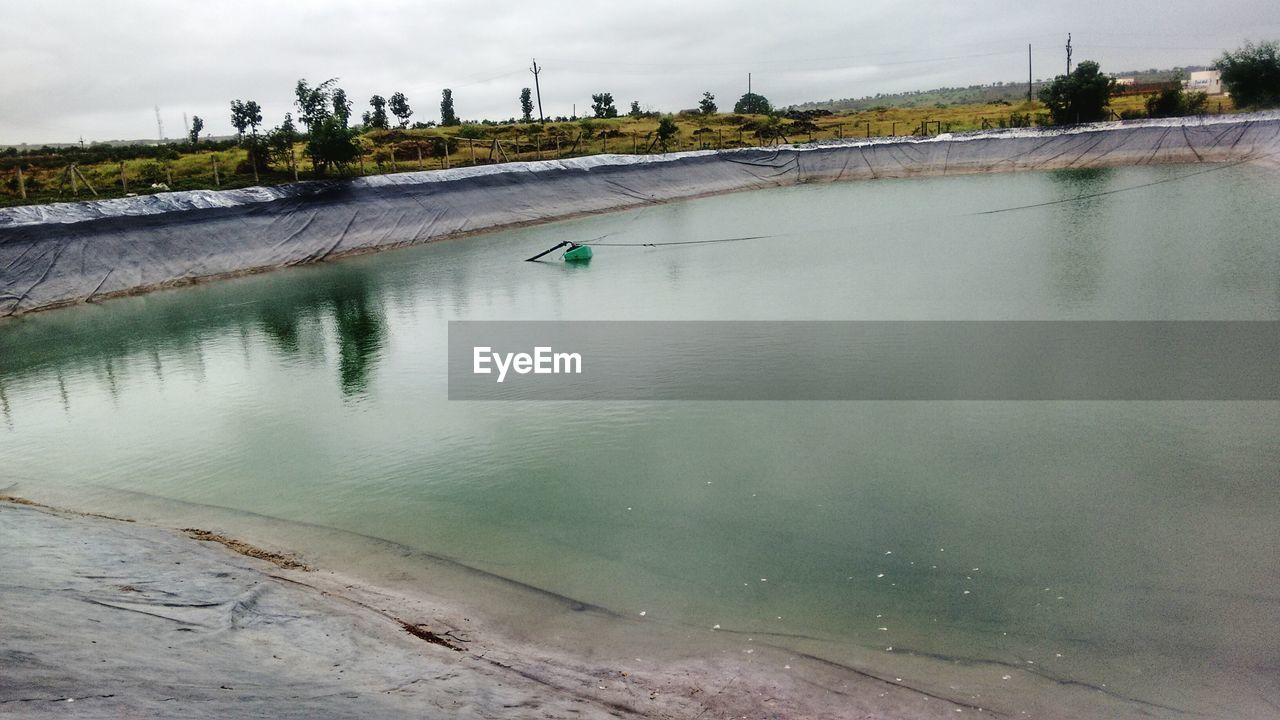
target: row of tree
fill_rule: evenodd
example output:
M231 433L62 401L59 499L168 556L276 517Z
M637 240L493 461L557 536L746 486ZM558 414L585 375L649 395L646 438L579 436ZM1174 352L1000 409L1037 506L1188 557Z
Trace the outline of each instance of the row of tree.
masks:
M248 145L250 161L261 170L274 158L296 169L293 147L300 140L306 140L305 150L319 176L352 162L361 152L355 138L366 129L389 130L393 116L399 128L407 128L414 113L404 93L397 91L388 98L376 94L369 99L370 109L361 115L362 126L351 126L352 102L333 78L312 87L304 78L295 85L295 106L305 133L298 132L292 113L286 113L283 123L262 136L258 131L263 119L261 107L256 101L231 100L231 124L236 128L238 144ZM1110 117L1109 102L1115 88L1115 80L1103 74L1097 62L1083 60L1070 74L1058 76L1039 91L1054 124L1101 121ZM1224 53L1214 65L1221 71L1223 84L1240 107L1263 107L1280 104L1280 43L1249 43L1238 50ZM1206 95L1183 91L1179 82L1148 98L1147 109L1149 116L1192 114L1204 110ZM734 104L734 113L774 116L774 108L766 97L748 91ZM592 93L591 110L594 118L615 118L620 116L611 92ZM443 89L440 104L440 126L460 126L450 89ZM532 124L534 106L530 88L522 88L519 99L522 119ZM673 120L662 117L656 136L663 148L678 130ZM709 116L719 111L712 92L704 92L695 112ZM205 123L196 115L190 125L190 141L197 143ZM629 114L635 118L654 114L642 112L638 101L632 101Z

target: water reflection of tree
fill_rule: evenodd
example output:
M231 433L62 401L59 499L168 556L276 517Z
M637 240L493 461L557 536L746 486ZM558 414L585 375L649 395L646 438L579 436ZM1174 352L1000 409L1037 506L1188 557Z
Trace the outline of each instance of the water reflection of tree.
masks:
M364 283L353 279L334 285L331 301L339 353L340 384L344 394L350 395L364 392L367 388L370 374L381 352L386 332L386 322L380 305L371 299L369 290Z
M1056 206L1051 224L1049 262L1053 291L1062 305L1071 308L1093 301L1101 288L1105 266L1105 250L1109 219L1105 216L1109 205L1106 197L1092 197L1073 202L1066 202ZM1050 173L1058 198L1064 200L1106 191L1114 171L1108 168L1092 168L1054 171Z

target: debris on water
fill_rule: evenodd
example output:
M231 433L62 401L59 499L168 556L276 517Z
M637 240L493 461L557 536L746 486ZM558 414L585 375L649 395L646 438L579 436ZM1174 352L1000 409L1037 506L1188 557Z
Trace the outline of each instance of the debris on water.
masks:
M639 614L642 617L646 616L647 612L642 610Z
M717 630L721 629L721 626L719 624L715 624L712 628L713 630Z
M970 592L969 590L965 590L964 589L963 594L966 594L964 595L970 594Z
M884 577L884 573L877 574L876 578L882 578Z
M887 551L886 550L885 555L891 555L893 554L892 551Z
M784 669L788 670L792 668L791 667L790 665L784 665Z
M888 646L890 647L886 647L886 651L891 652L893 651L893 646Z
M879 627L878 629L881 631L886 631L889 629L886 627Z
M1011 679L1011 675L1007 675L1007 674L1003 676L1002 677L1001 679L1006 681Z

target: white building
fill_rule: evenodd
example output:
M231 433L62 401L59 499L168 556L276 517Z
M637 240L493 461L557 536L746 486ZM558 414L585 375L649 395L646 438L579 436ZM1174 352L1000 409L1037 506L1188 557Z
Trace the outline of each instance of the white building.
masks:
M1223 94L1223 90L1221 80L1221 73L1217 70L1211 70L1207 71L1198 71L1192 72L1184 83L1184 88L1191 91L1202 91L1209 95L1218 95Z

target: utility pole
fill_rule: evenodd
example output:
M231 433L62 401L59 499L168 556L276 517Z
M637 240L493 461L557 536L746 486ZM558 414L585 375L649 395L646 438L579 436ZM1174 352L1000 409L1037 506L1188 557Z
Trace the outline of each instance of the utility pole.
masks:
M748 94L751 94L752 90L752 77L750 71L748 74Z
M1032 51L1032 46L1029 42L1028 47L1028 94L1027 98L1028 102L1033 102L1033 96Z
M157 104L154 109L156 118L158 138L159 143L163 144L164 140L164 136L163 125L160 113L160 109Z
M186 137L190 137L190 127L187 113L185 111L183 114L184 130Z
M1069 77L1071 73L1071 60L1072 56L1071 33L1069 33L1066 48L1066 73Z
M531 71L535 78L535 86L537 97L539 116L539 123L545 123L545 119L543 115L540 92L539 75L541 71L536 62L536 57L533 61Z

